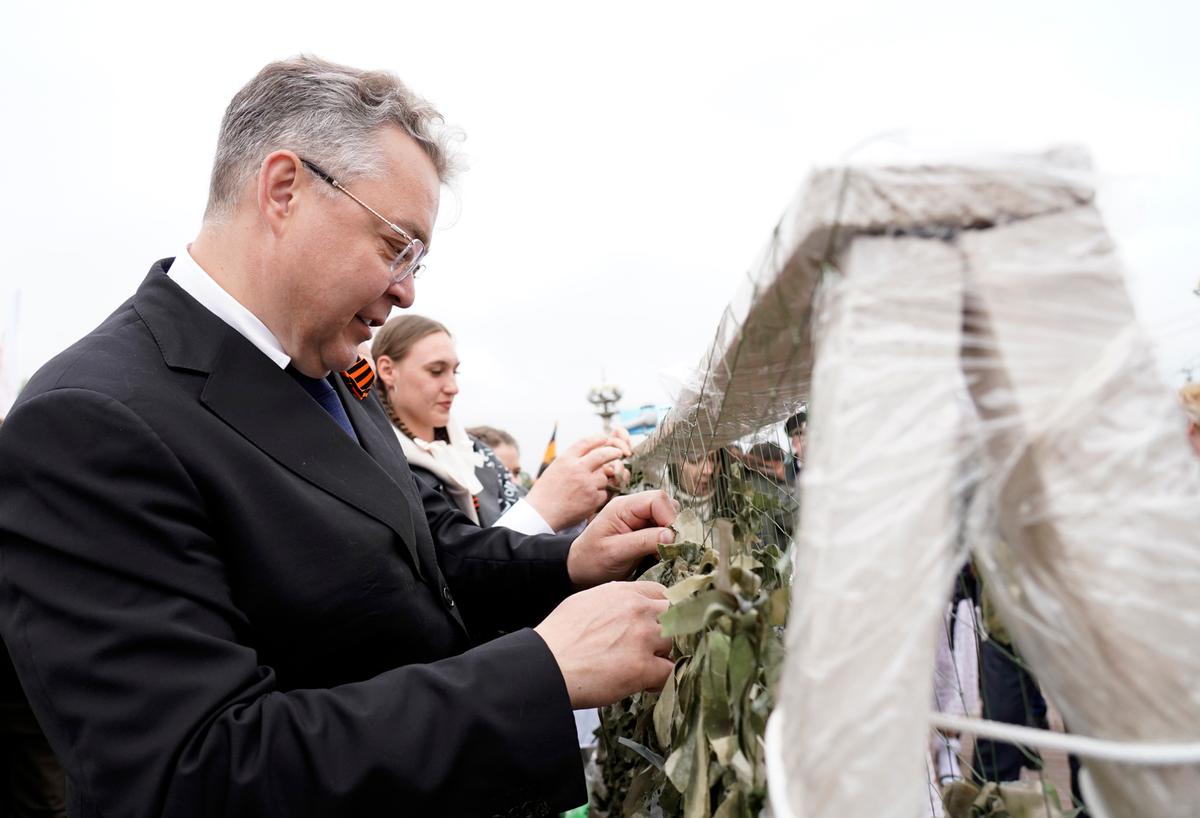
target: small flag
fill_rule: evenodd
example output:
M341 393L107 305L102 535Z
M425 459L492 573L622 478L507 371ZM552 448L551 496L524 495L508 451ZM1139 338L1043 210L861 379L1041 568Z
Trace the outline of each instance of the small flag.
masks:
M557 420L556 422L551 437L545 450L542 462L536 475L540 477L549 465L553 462L556 457L556 448Z

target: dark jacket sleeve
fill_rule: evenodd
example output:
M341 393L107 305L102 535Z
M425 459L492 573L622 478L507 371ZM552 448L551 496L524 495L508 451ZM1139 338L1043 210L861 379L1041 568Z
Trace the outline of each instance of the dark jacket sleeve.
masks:
M0 627L31 703L69 775L75 816L335 816L380 814L438 816L505 814L524 801L534 815L563 809L585 801L565 687L552 655L534 631L520 631L443 661L402 667L332 689L280 690L272 667L262 664L249 636L249 624L232 599L225 553L209 532L203 499L174 453L136 413L109 397L85 390L59 389L23 401L0 430ZM516 574L553 574L548 553ZM504 543L481 544L481 553L502 554Z
M413 472L436 548L439 564L460 606L464 620L476 639L489 639L499 633L536 625L574 590L566 568L566 559L573 540L571 536L521 534L502 527L479 528L440 491L436 478L423 469L414 468Z

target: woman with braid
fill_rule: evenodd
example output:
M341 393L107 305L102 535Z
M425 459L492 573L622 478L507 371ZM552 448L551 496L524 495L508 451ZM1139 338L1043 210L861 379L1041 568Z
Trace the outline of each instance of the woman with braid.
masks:
M371 350L382 389L375 390L392 424L414 474L437 489L480 527L499 525L527 534L567 532L588 518L607 502L609 484L625 475L619 459L631 454L627 435L599 436L579 441L558 457L523 499L512 475L485 443L470 436L450 412L458 392L457 373L459 362L452 337L441 323L419 315L405 314L391 318L376 334Z

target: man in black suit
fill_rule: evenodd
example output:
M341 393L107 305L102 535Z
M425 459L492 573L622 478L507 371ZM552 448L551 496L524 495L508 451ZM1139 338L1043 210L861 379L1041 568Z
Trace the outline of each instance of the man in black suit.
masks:
M234 97L223 121L204 226L196 241L173 258L156 262L137 292L100 326L34 375L0 432L0 628L31 704L66 772L71 816L284 816L548 814L585 800L571 709L596 706L663 683L672 665L656 619L667 604L655 584L618 582L671 535L675 504L657 492L611 502L579 538L531 537L472 526L435 492L417 487L377 401L361 399L371 373L355 361L355 349L394 307L412 304L414 277L429 242L448 161L433 126L437 114L393 77L300 58L270 65Z

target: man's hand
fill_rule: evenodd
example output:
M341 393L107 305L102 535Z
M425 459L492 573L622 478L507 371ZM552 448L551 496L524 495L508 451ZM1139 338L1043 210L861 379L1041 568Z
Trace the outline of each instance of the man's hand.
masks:
M674 542L674 531L667 527L675 520L679 506L662 491L646 491L613 499L573 542L567 557L568 574L576 587L587 588L607 581L626 579L644 557L656 554L658 545Z
M649 582L622 582L608 584L572 595L562 602L535 630L546 643L557 662L567 687L573 710L610 704L636 692L661 689L674 665L669 657L673 640L662 637L658 618L668 607L663 586Z
M628 485L629 473L621 461L613 461L605 466L605 473L609 479L608 487L615 491L620 491ZM628 431L623 427L617 426L613 431L607 441L607 445L619 448L624 452L623 457L632 457L632 439Z
M607 487L614 481L618 482L625 476L625 468L619 463L620 458L630 456L629 435L625 433L608 436L601 435L583 439L572 445L549 466L530 491L526 499L551 528L557 531L567 528L585 519L603 505L608 499Z

